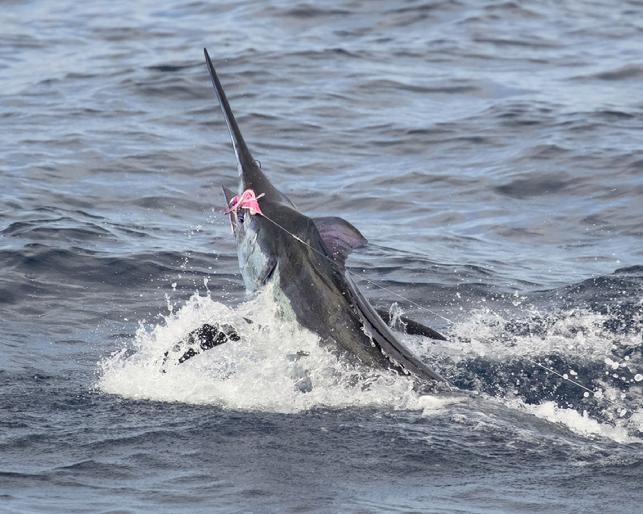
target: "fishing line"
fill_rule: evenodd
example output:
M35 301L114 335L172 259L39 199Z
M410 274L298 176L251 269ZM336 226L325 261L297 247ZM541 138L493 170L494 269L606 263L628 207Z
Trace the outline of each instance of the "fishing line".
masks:
M448 318L420 304L386 287L376 283L368 279L364 278L362 279L372 285L386 291L411 304L422 310L439 317L454 326L455 322ZM286 229L286 228L263 213L260 213L264 218L272 223L280 229L311 250L328 261L339 270L338 264L335 261L306 242L295 234ZM592 390L582 384L542 364L537 361L523 355L524 359L554 375L578 387L594 396L597 394ZM613 404L611 401L603 397L608 403ZM346 272L352 275L347 269Z
M240 196L235 196L230 202L231 206L224 211L226 215L236 212L239 208L244 208L249 210L251 215L259 214L278 228L322 258L326 260L340 272L346 272L349 276L354 276L348 269L342 270L336 261L324 253L320 251L302 239L262 212L257 200L265 195L263 193L256 197L253 190L247 190ZM452 325L456 325L454 321L406 297L387 287L381 285L367 278L362 277L362 280L401 299L418 308L442 319ZM591 395L596 396L595 392L582 384L531 358L523 356L524 359L554 375L578 387ZM213 321L214 315L206 319L206 322ZM604 400L611 404L615 404L609 400L603 397Z
M372 285L388 292L406 301L411 304L432 314L454 325L455 322L446 317L439 314L392 290L386 287L376 283L366 278L361 278L365 281ZM283 231L310 249L318 255L330 262L334 267L340 271L342 271L334 260L318 250L294 234L289 231L281 225L264 214L262 214L263 217L275 225ZM355 276L347 270L345 271L352 276Z
M559 373L551 368L545 366L538 362L527 357L524 357L525 359L534 364L559 377L581 388L594 396L594 391L593 391L576 381L564 375Z

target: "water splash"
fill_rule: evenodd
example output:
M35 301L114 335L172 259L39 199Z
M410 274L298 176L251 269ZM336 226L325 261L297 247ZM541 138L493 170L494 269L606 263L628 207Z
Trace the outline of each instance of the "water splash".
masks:
M213 405L228 409L294 413L316 408L350 408L371 407L398 410L418 410L429 416L455 404L466 409L467 395L444 396L420 394L409 378L348 363L321 344L314 334L277 315L278 307L267 293L234 307L229 307L207 296L195 294L180 308L165 316L163 322L154 326L140 326L130 348L125 348L102 361L98 388L104 392L134 399ZM428 346L426 339L405 335L404 341L427 361L438 361L440 370L446 371L453 383L516 411L560 424L585 437L606 437L618 442L632 442L643 430L643 415L640 408L640 385L635 378L635 371L640 368L640 336L635 332L617 334L609 328L612 320L609 316L580 310L543 315L531 310L523 320L507 319L492 311L473 311L467 320L453 326L448 341ZM214 321L235 326L241 339L214 348L178 365L178 357L186 350L175 346L191 331L205 323ZM533 365L531 359L537 359L586 384L596 392L590 398L584 391ZM616 364L620 373L629 372L628 378L611 378Z
M230 409L255 410L289 413L320 407L336 408L385 406L389 408L434 411L458 400L417 394L410 379L385 372L350 364L319 344L319 338L294 323L279 318L275 304L266 293L233 309L206 296L195 294L180 309L166 316L163 323L152 327L141 326L135 335L133 352L124 349L102 361L98 389L128 398L215 405ZM195 328L214 320L236 326L241 339L212 349L179 365L163 365L163 354L169 350L170 362L175 362L184 350L172 351L176 344Z
M489 309L472 311L466 320L453 326L448 340L441 348L441 358L451 380L460 387L477 390L504 400L507 405L566 426L577 433L590 436L600 435L624 442L627 435L640 436L643 431L641 401L643 395L639 375L643 365L643 346L640 329L643 309L639 303L607 312L597 312L587 309L572 309L543 313L532 307L511 315L501 314ZM545 370L542 365L555 371L558 375Z

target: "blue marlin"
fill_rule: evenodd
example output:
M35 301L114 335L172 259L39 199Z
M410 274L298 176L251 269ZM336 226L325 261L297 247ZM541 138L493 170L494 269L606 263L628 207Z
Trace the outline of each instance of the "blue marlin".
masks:
M414 376L425 381L445 383L445 379L415 356L394 334L380 313L369 303L353 281L346 268L346 260L351 251L367 244L367 239L350 222L338 217L310 217L300 212L289 198L272 184L252 155L242 135L223 88L206 49L204 49L205 58L216 96L229 131L238 165L239 177L239 196L250 189L257 199L261 213L252 214L245 208L229 209L236 197L232 191L223 187L233 232L237 245L240 271L249 294L269 287L285 318L291 318L318 336L324 345L329 345L343 356L366 366ZM406 320L409 333L419 333L437 339L445 339L438 332L410 320ZM218 337L216 344L202 342L201 349L207 349L228 339L214 329L213 338Z

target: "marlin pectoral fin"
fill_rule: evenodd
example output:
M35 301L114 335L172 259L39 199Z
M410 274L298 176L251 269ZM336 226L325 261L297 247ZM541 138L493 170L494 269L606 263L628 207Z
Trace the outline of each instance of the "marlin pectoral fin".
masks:
M351 223L339 217L321 217L312 219L330 256L343 268L346 260L348 256L353 249L365 246L368 241Z
M418 335L437 340L447 340L447 338L435 330L425 325L411 319L403 315L398 318L404 326L403 331L410 335ZM376 309L377 312L384 321L391 327L391 316L389 311L385 309Z
M263 284L269 281L272 276L277 268L278 264L278 260L274 257L270 257L267 261L262 275L258 279L258 283Z

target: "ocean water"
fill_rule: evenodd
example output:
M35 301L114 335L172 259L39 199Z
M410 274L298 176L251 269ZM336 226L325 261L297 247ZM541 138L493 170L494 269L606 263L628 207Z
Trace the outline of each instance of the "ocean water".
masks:
M0 28L0 512L138 512L639 512L643 499L643 97L643 6L640 2L382 1L1 2ZM277 317L269 296L245 297L219 185L236 185L235 158L202 59L202 47L208 47L249 145L268 176L309 216L340 215L355 224L371 243L351 256L348 267L372 304L402 312L447 334L446 342L403 336L410 348L459 388L451 394L419 394L406 378L353 366L322 347L314 335ZM162 372L163 354L206 319L236 324L243 337Z

